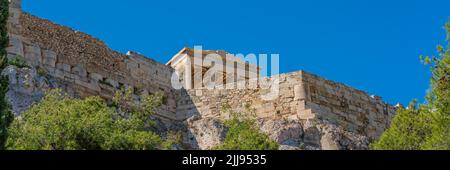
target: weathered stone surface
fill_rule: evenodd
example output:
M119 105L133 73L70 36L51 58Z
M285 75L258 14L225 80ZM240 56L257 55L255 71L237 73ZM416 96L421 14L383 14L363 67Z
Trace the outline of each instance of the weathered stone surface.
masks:
M14 8L19 9L21 8L21 1L23 0L8 0L10 3L10 8Z
M194 117L187 121L188 133L188 143L195 148L201 149L203 150L212 148L222 143L226 136L227 129L218 119L208 118L202 118Z
M106 79L106 82L110 85L115 88L119 88L119 83L117 81L110 79Z
M66 74L70 74L71 72L71 68L73 67L68 64L62 63L57 63L56 65L56 69L57 69L66 73Z
M9 46L6 50L9 52L7 53L17 56L24 56L24 48L23 43L19 36L15 35L10 35L9 38Z
M82 66L80 65L78 65L72 68L72 73L77 76L74 76L74 79L86 82L88 81L87 77L87 73L86 69Z
M100 86L96 83L90 83L80 80L75 80L75 83L81 86L88 88L88 89L93 91L100 92L101 90Z
M34 66L39 66L40 63L42 63L41 50L38 46L32 45L25 45L25 60L29 65Z
M260 123L261 131L269 135L270 138L278 143L282 145L286 145L294 147L298 147L302 141L303 133L303 129L300 123L296 121L290 121L286 119L268 119L264 120L260 120L259 125Z
M322 134L320 142L321 144L321 149L324 150L339 150L340 148L338 143L335 138L334 134L328 131L325 131L323 135Z
M9 77L9 90L6 95L8 101L12 108L13 114L17 115L29 108L34 102L38 102L43 96L43 90L50 86L43 80L43 77L38 76L35 69L25 68L18 68L14 66L9 66L3 70L2 75Z
M314 147L320 148L321 144L320 142L321 138L321 133L317 127L313 126L311 127L305 127L304 132L304 143L309 146Z
M301 85L295 85L294 88L294 92L295 96L294 100L305 100L306 98L306 90L304 86L302 85L304 84L299 84Z
M103 76L99 74L95 73L90 73L89 76L91 79L98 82L99 80L103 80Z
M11 7L10 5L9 12L9 19L8 21L10 25L11 23L12 28L17 28L17 27L19 24L19 19L21 15L21 10L19 8L15 8L18 7L13 5Z
M44 50L42 51L43 57L43 63L45 66L52 67L56 67L57 58L57 54L55 52L48 50Z
M296 147L288 145L279 145L281 146L277 149L280 150L302 150L300 147Z

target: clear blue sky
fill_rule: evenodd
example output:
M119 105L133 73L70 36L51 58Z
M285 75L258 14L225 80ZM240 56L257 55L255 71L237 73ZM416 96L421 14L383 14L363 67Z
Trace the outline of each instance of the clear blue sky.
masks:
M383 97L387 101L393 104L400 102L405 104L415 98L422 100L429 86L429 68L420 63L419 56L423 54L435 54L435 46L445 41L444 23L450 19L450 0L405 0L401 1L385 0L368 1L360 0L329 1L317 0L224 0L220 1L204 0L166 0L162 1L142 0L23 0L23 8L33 14L90 34L103 40L113 49L123 52L130 50L136 51L164 63L185 46L203 45L205 49L223 49L233 53L280 53L280 71L284 73L299 70L305 70Z

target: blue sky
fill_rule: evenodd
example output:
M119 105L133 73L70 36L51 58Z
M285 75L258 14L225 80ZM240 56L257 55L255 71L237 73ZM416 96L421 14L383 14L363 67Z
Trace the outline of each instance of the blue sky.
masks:
M162 1L132 0L24 0L23 8L30 13L90 34L103 40L113 49L123 52L130 50L139 52L156 60L164 63L185 46L203 45L205 49L222 49L234 53L280 53L280 71L284 73L299 70L304 70L357 88L383 97L387 102L394 104L398 102L406 104L414 98L422 100L429 86L429 68L420 63L419 55L435 55L436 45L444 43L445 37L443 26L450 18L450 0L400 0L396 1L390 0L365 1L361 0L326 1L322 0L278 0L274 1L256 0L224 0L220 1L202 0L166 0Z

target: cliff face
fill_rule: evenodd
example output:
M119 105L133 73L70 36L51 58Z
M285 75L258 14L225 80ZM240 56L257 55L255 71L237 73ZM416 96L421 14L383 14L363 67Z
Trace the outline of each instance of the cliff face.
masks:
M94 95L110 100L115 92L122 87L132 87L136 95L162 92L166 99L163 106L158 110L156 115L161 133L170 130L179 130L184 132L184 149L208 149L222 142L227 130L221 122L229 116L221 110L223 105L228 105L236 111L250 111L256 114L260 130L282 145L281 149L367 149L368 143L380 136L389 123L396 109L385 103L378 97L371 97L366 93L342 84L336 83L302 71L282 75L265 79L274 82L279 82L278 94L272 100L263 100L264 96L271 92L271 89L257 89L209 90L205 89L179 90L172 88L171 79L175 69L133 52L125 55L110 49L101 41L91 36L31 15L21 11L20 0L11 0L9 29L10 46L7 50L9 58L21 58L31 67L25 68L10 66L1 73L10 77L10 89L7 96L16 116L41 99L47 89L60 88L72 96L81 98Z

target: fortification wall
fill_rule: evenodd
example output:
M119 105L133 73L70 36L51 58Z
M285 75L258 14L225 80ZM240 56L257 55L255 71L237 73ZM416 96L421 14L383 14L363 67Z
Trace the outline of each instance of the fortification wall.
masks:
M15 0L11 3L9 28L10 46L7 50L8 52L8 57L12 59L16 57L24 59L28 65L38 68L40 74L45 74L63 81L61 88L77 97L85 97L95 95L101 96L106 99L111 99L114 95L115 91L124 87L130 87L134 89L137 97L140 94L153 94L159 92L165 94L166 100L159 114L173 119L175 112L176 104L175 93L171 86L170 80L173 72L172 68L141 55L131 52L125 55L110 49L102 41L89 35L51 22L31 15L21 11L20 0Z
M174 70L170 67L133 52L125 55L110 49L101 41L91 36L31 15L20 11L20 0L12 0L10 8L10 19L8 25L10 36L10 46L7 50L9 58L19 57L24 59L27 63L37 69L39 73L59 80L59 88L77 97L84 97L96 95L110 100L116 91L123 87L132 87L135 91L136 95L163 92L166 99L163 106L156 112L162 117L172 120L188 120L195 117L225 119L229 117L228 113L223 111L224 108L230 108L238 112L250 112L262 119L285 119L295 122L301 122L304 133L302 140L318 145L326 146L336 141L346 141L344 138L335 139L328 134L330 130L321 130L322 134L310 133L326 126L333 125L344 131L357 134L352 136L367 136L372 140L377 138L389 124L392 117L395 113L396 108L385 103L379 97L371 96L365 92L301 71L279 75L279 96L272 100L264 100L261 96L268 94L272 89L259 88L255 89L236 89L240 83L235 83L234 89L225 90L213 89L174 90L171 85L171 77ZM355 141L366 141L363 139L351 139ZM317 122L312 129L311 122ZM346 134L338 132L332 135ZM274 80L274 77L266 79Z
M397 108L382 101L381 97L368 95L368 93L336 82L327 80L323 78L309 73L303 72L302 77L303 83L302 87L305 93L305 105L307 110L311 110L316 119L324 120L332 124L339 125L348 131L363 134L371 139L375 139L380 136L389 125L393 116L396 112ZM300 113L300 118L302 118L302 113Z
M229 107L235 111L248 112L252 112L256 113L258 117L262 118L269 117L286 115L290 115L297 112L299 99L298 101L293 92L293 87L301 82L301 72L294 72L296 73L284 74L280 76L281 81L280 86L280 95L276 99L268 101L264 100L261 96L269 94L271 89L264 89L260 88L256 89L216 89L212 90L208 89L198 89L188 90L181 94L178 101L177 115L181 117L188 118L194 115L199 115L203 117L228 118L228 113L222 111L223 109Z
M225 89L221 90L217 89L213 90L189 90L181 94L178 100L177 113L178 119L185 119L195 116L199 116L203 118L212 118L227 119L230 114L222 109L228 107L238 112L255 113L257 118L284 118L290 120L305 121L324 121L328 124L332 124L340 127L346 131L366 136L373 140L380 136L388 125L392 117L395 113L396 108L383 102L380 98L371 96L365 92L349 87L345 85L324 79L320 77L303 71L279 75L280 82L279 97L273 100L267 101L260 97L270 92L270 89L257 89L229 90Z

